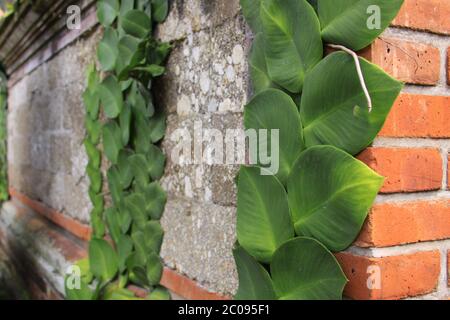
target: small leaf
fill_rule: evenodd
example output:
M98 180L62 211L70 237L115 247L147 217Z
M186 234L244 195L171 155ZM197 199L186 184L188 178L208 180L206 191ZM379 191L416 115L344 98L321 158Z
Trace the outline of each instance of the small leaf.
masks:
M149 145L149 150L146 155L147 159L147 162L148 172L153 180L159 180L162 176L164 172L166 158L164 154L161 150L161 149L153 145Z
M123 108L123 103L124 105L123 99L122 92L119 84L117 80L114 76L109 76L105 78L99 87L100 100L101 100L105 113L108 118L116 118L119 114Z
M83 94L83 102L85 106L87 113L92 120L97 120L98 118L99 112L100 100L98 92L88 88Z
M119 53L118 48L118 36L116 31L112 28L105 29L103 37L99 44L97 52L97 56L100 63L103 71L110 71L114 69L116 64L117 58Z
M148 36L151 30L151 21L149 17L143 12L139 10L131 10L124 14L122 21L122 27L126 33L139 38L144 38Z
M114 209L116 208L108 208L105 213L105 216L108 227L109 233L115 244L117 245L122 234L120 229L120 225L118 219L118 212Z
M159 287L154 288L151 292L147 297L148 300L171 300L171 296L169 291L165 288L161 286L157 286Z
M160 141L164 136L166 131L166 117L165 113L161 112L159 112L152 117L149 122L150 138L152 143L156 143Z
M133 180L134 176L133 173L129 159L133 154L130 150L122 149L119 154L117 167L119 171L120 177L120 182L123 189L127 189L131 184Z
M163 270L163 266L160 257L155 253L151 252L148 256L147 267L147 278L151 286L157 285L159 284L161 279Z
M272 281L266 269L260 264L241 247L238 247L233 250L233 254L235 259L239 280L239 287L234 299L237 300L275 300L276 296L273 287Z
M147 169L148 165L148 162L145 156L141 154L136 154L129 157L129 161L135 180L141 188L145 188L149 183L150 181L150 177L149 173Z
M143 195L139 193L133 193L125 198L125 203L134 222L140 228L144 228L146 223L148 219L148 217L145 210L145 203L146 203L145 199Z
M144 235L145 242L144 242L146 250L147 251L151 251L157 253L159 253L162 244L164 232L159 222L155 221L148 221L145 225L145 226L142 230L142 231Z
M120 128L116 122L110 122L105 124L103 128L103 141L104 151L106 156L113 164L117 164L119 153L123 146L122 141L122 137Z
M101 134L102 130L102 125L100 121L94 120L89 116L87 115L85 118L85 123L86 131L89 137L90 142L95 145L97 145L100 141Z
M92 239L89 244L90 269L94 276L100 279L104 282L106 282L114 278L117 273L118 269L118 261L116 253L110 245L105 240L99 239Z
M291 238L294 234L293 227L290 216L286 192L282 184L266 170L258 167L241 167L239 174L237 209L237 234L238 240L241 246L259 261L267 263L271 261L273 253L282 243Z
M119 268L120 272L121 272L125 271L126 267L126 262L130 255L131 255L133 248L133 243L131 238L127 235L121 235L117 243L117 248L118 258Z
M169 7L168 0L152 0L152 10L153 20L158 23L162 23L166 18L168 13Z
M102 175L100 170L89 163L87 167L86 168L86 172L89 178L90 182L90 188L93 192L98 193L101 191L102 185Z
M162 216L167 199L167 195L158 182L154 182L150 184L145 189L146 207L146 211L153 220L159 220Z
M119 13L120 5L118 0L98 0L97 3L97 15L98 19L103 26L106 27L110 26L114 21Z
M91 141L87 139L85 139L84 142L84 144L89 161L91 164L92 168L100 168L101 159L101 155L99 150L95 147Z
M149 66L141 67L136 67L132 70L138 71L142 71L148 73L153 77L157 77L163 75L165 71L165 69L163 66L155 65L147 65Z
M128 144L130 136L131 116L132 116L131 112L131 108L126 103L124 107L124 108L120 114L119 116L119 120L122 136L122 145L124 146Z
M270 268L274 286L277 296L282 300L336 300L341 299L343 290L347 280L340 266L333 255L320 243L316 240L308 238L295 238L284 243L275 253Z

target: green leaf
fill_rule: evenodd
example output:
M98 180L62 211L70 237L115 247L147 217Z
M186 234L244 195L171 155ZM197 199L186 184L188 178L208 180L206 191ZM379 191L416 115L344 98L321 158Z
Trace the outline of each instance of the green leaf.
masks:
M97 52L97 56L100 63L103 71L110 71L114 69L116 64L117 58L119 53L118 48L118 43L119 41L117 33L114 28L106 28L102 39L99 44Z
M89 116L87 115L85 118L85 123L86 131L89 137L90 142L95 145L97 145L100 141L101 134L102 130L102 125L100 121L94 120Z
M316 240L308 238L295 238L282 245L275 253L270 268L275 291L280 300L333 300L341 299L343 290L347 280L341 268L333 255L320 243Z
M151 30L151 21L147 14L139 10L131 10L124 14L121 23L122 23L122 27L126 33L138 38L144 38L148 36Z
M260 11L261 3L264 1L266 2L270 2L268 0L240 0L240 4L242 8L243 14L246 20L246 21L254 33L256 34L262 31L262 24L261 20Z
M147 278L151 286L157 285L159 284L162 276L163 270L163 266L160 258L159 255L153 252L150 252L148 256L147 267Z
M92 91L94 90L87 88L89 89L86 89L82 96L83 100L87 113L92 120L98 120L100 101L99 95L97 91L98 90Z
M157 77L163 75L165 71L165 68L162 66L152 64L144 67L137 67L133 68L133 70L138 71L142 71L148 73L153 77Z
M103 128L103 142L104 152L106 156L113 164L117 164L118 160L119 153L123 146L122 141L121 129L116 122L110 122L105 124Z
M117 245L122 234L121 231L120 227L120 223L118 219L118 212L114 209L116 208L108 208L105 213L105 216L108 227L109 233L114 242Z
M140 39L133 37L129 35L124 35L120 40L118 44L119 56L116 68L116 71L119 75L119 79L124 80L128 76L128 72L143 61L145 57L145 43Z
M122 145L124 146L128 144L130 137L131 118L132 114L131 111L131 107L126 104L125 104L124 108L120 114L119 116L119 120L122 136Z
M294 235L294 232L290 216L286 192L282 184L265 169L256 167L241 167L238 180L237 219L237 237L240 244L247 251L258 260L265 263L270 262L275 251L281 244Z
M249 60L249 69L252 81L253 88L255 93L256 94L266 89L271 88L279 88L279 86L273 82L270 78L268 74L266 59L265 54L265 48L264 37L262 33L258 33L253 41L252 47Z
M100 99L102 103L104 109L105 115L109 118L116 118L119 114L123 108L123 103L124 105L122 93L120 85L117 80L114 76L109 76L105 78L99 87L99 91Z
M67 285L71 282L71 278L70 276L66 276L64 281L65 285L65 291L66 297L64 297L68 300L92 300L95 298L95 294L93 290L91 290L86 282L82 279L79 280L80 286L79 288L73 287L72 288L73 284L69 285Z
M135 249L136 253L140 256L139 260L145 261L146 263L149 251L146 246L145 243L145 236L144 232L140 229L138 229L133 226L133 230L131 235Z
M104 282L107 282L113 278L114 278L117 273L118 269L118 259L116 253L106 240L98 239L92 239L89 244L90 269L94 276L100 279Z
M157 286L159 287L154 288L151 292L147 297L148 300L171 300L171 296L169 291L165 288L161 286Z
M121 179L120 174L117 167L113 166L108 169L107 175L108 183L108 184L112 199L114 204L117 205L121 202L122 193L123 189L121 183Z
M370 208L377 194L383 183L383 178L377 174L364 164L343 151L331 146L316 146L308 149L300 155L289 178L287 187L289 204L296 233L305 236L312 237L323 243L326 247L335 252L343 250L351 244L358 234Z
M275 300L276 296L273 287L272 281L266 269L260 264L241 247L238 247L232 251L235 259L239 280L239 287L234 299L239 300Z
M150 119L149 123L150 139L152 143L156 143L160 141L164 136L166 131L166 114L163 112L158 112Z
M100 152L93 144L89 139L85 139L84 142L84 144L89 161L90 162L92 167L95 168L100 168L101 159L101 155Z
M103 238L106 230L105 229L105 224L103 220L103 204L100 206L94 206L94 207L90 214L92 229L92 238Z
M135 224L140 228L144 228L148 219L148 217L145 210L145 206L146 202L144 197L142 194L138 193L133 193L125 198L125 203L131 216L132 217Z
M152 0L152 6L153 20L158 23L162 23L166 18L168 14L169 7L168 0Z
M356 51L362 49L367 46L385 30L396 16L403 3L403 0L342 0L336 1L322 0L318 0L318 13L322 29L321 33L324 40L329 43L343 45ZM373 24L374 19L379 19L379 25ZM377 11L375 10L379 10L379 16Z
M121 235L117 243L118 263L120 272L121 272L125 271L126 267L126 262L130 255L131 255L133 248L133 243L131 238L127 235Z
M254 162L258 160L258 165L262 166L276 175L284 185L295 161L304 148L300 117L295 104L291 98L286 94L279 90L273 89L268 89L255 96L244 109L244 123L246 129L255 129L259 137L258 148L259 154L258 159L254 159L255 155L250 154L250 159ZM278 130L279 139L275 141L278 145L272 146L272 135L278 133L273 130ZM258 130L266 129L266 137ZM269 164L269 159L263 159L270 155L271 157Z
M120 182L123 189L127 189L131 184L133 180L134 176L133 173L129 159L133 154L130 150L122 149L119 154L117 167L119 171L120 177Z
M94 167L90 162L86 168L86 172L89 178L90 182L90 188L93 192L97 193L101 191L102 185L102 176L101 172L98 167Z
M144 192L146 200L146 211L153 220L159 220L162 216L167 199L167 195L158 182L153 182L146 187Z
M103 300L121 301L134 300L142 300L138 298L137 298L133 292L127 289L123 288L119 288L115 287L116 288L106 291L103 297ZM126 0L124 1L128 1L130 0Z
M145 156L141 154L136 154L129 157L129 161L135 180L140 187L144 188L148 185L150 181L150 177L147 169L148 165L148 162Z
M153 180L159 180L162 176L164 172L166 158L164 154L161 150L161 149L153 145L149 145L149 150L146 155L147 159L147 164L148 172Z
M142 229L144 236L145 242L144 240L145 247L147 252L150 251L157 253L161 252L160 251L163 239L164 232L159 222L155 221L148 221Z
M336 52L327 57L322 61L307 75L301 102L300 113L304 129L304 136L307 147L318 145L332 145L353 155L359 153L371 143L381 129L392 106L402 88L402 84L389 76L376 66L361 58L360 61L366 84L372 100L373 108L372 112L368 113L367 101L360 84L353 58L344 52Z
M119 12L120 5L118 0L98 0L97 3L97 16L99 21L104 27L108 27L109 26L113 23L117 16Z
M300 92L302 89L306 72L316 65L322 59L323 53L323 46L320 34L320 27L319 22L314 10L306 0L272 0L261 4L261 18L265 40L265 52L268 71L271 79L278 84L289 91L295 93Z

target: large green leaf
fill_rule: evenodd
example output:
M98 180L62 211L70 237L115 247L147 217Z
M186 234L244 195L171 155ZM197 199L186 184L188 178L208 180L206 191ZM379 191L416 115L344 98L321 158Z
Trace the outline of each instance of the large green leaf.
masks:
M258 160L258 164L265 167L270 171L277 176L284 185L295 161L304 149L304 145L300 117L296 106L292 99L286 94L279 90L273 89L268 89L255 96L245 108L244 115L244 123L246 129L255 129L258 134L259 141L258 146L259 155ZM279 138L277 142L278 146L271 152L272 147L271 134L275 132L272 130L278 130ZM261 155L270 155L272 163L268 165L265 161L261 161ZM267 129L267 138L258 130ZM278 166L274 164L278 158ZM252 161L256 160L250 155ZM270 166L274 168L267 168Z
M265 1L266 2L270 1L268 0L241 0L240 2L241 8L242 6L242 11L248 24L251 28L254 33L256 34L262 31L262 25L260 13L261 2Z
M100 63L103 71L112 71L115 67L119 51L118 50L118 38L117 31L112 28L105 29L103 37L99 44L97 52L97 56Z
M341 268L333 255L320 243L316 240L308 238L295 238L282 245L275 253L270 268L275 291L279 299L286 300L328 300L332 299L336 300L341 299L343 290L347 280Z
M118 45L119 54L116 67L116 71L119 75L119 79L124 80L128 76L128 72L133 68L142 62L145 57L145 44L142 40L129 35L125 35L120 38Z
M120 85L116 78L113 76L109 76L105 78L99 87L99 91L100 99L102 103L104 109L105 115L109 118L116 118L122 110L124 102Z
M107 27L111 25L113 23L117 16L119 12L120 8L119 0L98 0L97 3L97 15L98 19L103 26Z
M92 239L89 244L89 249L90 269L94 276L100 279L104 282L111 280L116 274L118 270L118 260L117 255L113 248L109 244L109 243L102 239Z
M163 22L166 18L169 10L169 5L168 0L152 0L152 13L153 19L154 21L159 23Z
M397 14L404 0L318 0L318 12L322 30L321 33L325 42L343 45L354 50L359 50L367 46L386 29ZM373 19L379 19L379 25L373 24Z
M262 33L259 33L255 38L253 42L250 56L249 61L249 69L252 81L253 89L256 94L268 88L279 88L270 78L268 74L266 59L265 54L265 48L264 37Z
M323 56L323 48L319 22L314 10L306 0L271 0L267 3L263 2L261 6L261 18L265 40L265 51L268 71L271 79L284 88L294 93L300 92L302 89L306 72L319 62Z
M373 110L369 114L366 98L361 87L354 61L351 56L343 52L336 52L327 57L314 68L307 76L301 102L300 113L304 129L305 144L309 147L315 145L332 145L344 150L353 155L358 153L370 144L381 129L392 106L402 88L402 84L389 76L376 66L361 58L360 61L366 84L372 100Z
M121 20L121 25L125 32L135 37L140 38L144 38L150 34L151 28L151 21L147 14L139 10L131 10L124 14Z
M332 146L316 146L308 149L301 154L292 171L287 184L289 204L296 233L300 235L313 237L321 242L332 251L340 251L348 247L359 233L369 210L382 184L384 179L373 171L363 163L357 160L350 155Z
M266 169L255 167L241 167L239 174L238 181L237 220L237 234L238 240L241 246L259 261L267 263L271 261L273 253L282 243L293 236L294 232L290 216L286 192L282 184L272 175Z
M239 287L234 299L239 300L275 300L276 296L273 287L272 281L266 269L260 264L241 247L237 247L233 252L236 264L239 280Z
M112 164L117 164L118 160L119 153L123 146L122 139L121 130L117 123L112 121L104 125L103 130L103 145L105 154Z

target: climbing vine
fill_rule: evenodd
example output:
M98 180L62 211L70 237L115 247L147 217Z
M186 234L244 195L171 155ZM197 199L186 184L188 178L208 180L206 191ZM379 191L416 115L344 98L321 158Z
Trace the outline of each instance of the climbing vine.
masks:
M340 299L347 280L340 266L332 253L347 249L358 235L384 179L354 157L372 142L380 130L403 85L389 76L376 66L362 58L355 58L353 52L369 45L387 27L402 5L402 0L240 0L244 14L255 35L249 61L252 81L256 94L245 108L244 121L246 129L278 129L280 140L279 148L280 166L278 172L269 172L261 162L258 166L242 166L238 179L237 228L238 243L234 251L239 277L239 288L235 299ZM339 50L324 57L324 46Z
M168 0L97 0L97 17L104 29L104 35L98 46L97 55L100 66L99 71L93 63L87 73L87 88L83 95L86 112L86 138L84 142L89 161L86 170L90 181L89 194L93 208L91 213L92 235L89 244L89 258L78 262L82 282L78 283L66 277L66 294L68 299L135 299L135 294L126 288L131 283L150 290L148 299L170 299L168 291L159 284L162 275L163 267L159 254L164 232L159 222L166 202L166 194L158 182L163 174L165 163L165 156L157 145L165 134L166 116L154 100L151 89L153 80L165 72L163 64L171 49L169 43L162 43L151 37L154 25L164 21L168 12ZM106 177L101 172L108 165Z

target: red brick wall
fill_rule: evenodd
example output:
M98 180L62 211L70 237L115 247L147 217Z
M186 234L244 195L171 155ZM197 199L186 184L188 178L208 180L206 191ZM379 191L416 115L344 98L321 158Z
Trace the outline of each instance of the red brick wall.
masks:
M395 104L391 113L373 146L360 154L359 158L387 179L359 237L351 249L337 255L350 281L345 291L350 298L361 299L395 299L422 296L426 298L444 299L450 297L450 260L450 190L449 169L450 125L450 65L450 0L405 0L405 3L390 29L361 54L407 85Z

